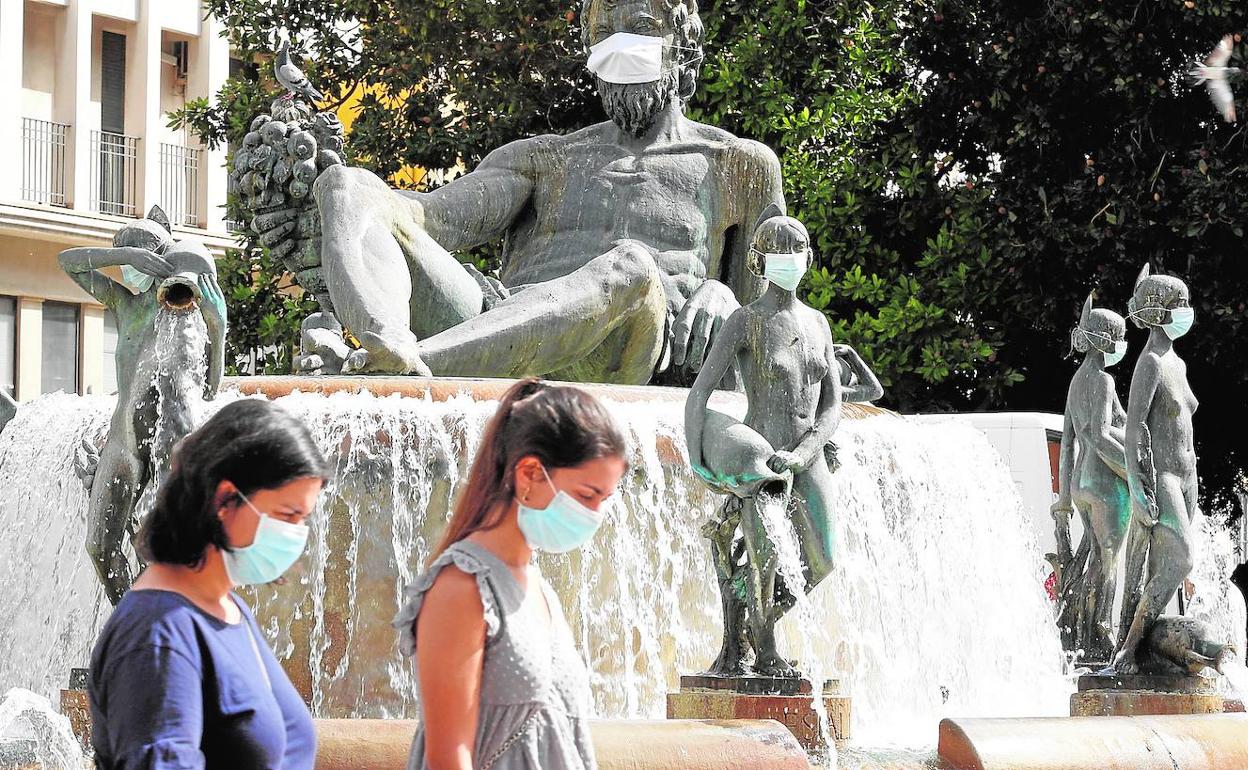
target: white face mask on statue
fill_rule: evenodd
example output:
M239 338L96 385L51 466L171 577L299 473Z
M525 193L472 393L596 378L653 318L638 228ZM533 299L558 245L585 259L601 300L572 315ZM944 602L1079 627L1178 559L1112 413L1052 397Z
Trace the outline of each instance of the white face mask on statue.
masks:
M793 291L797 289L808 268L808 251L803 251L796 253L776 253L758 252L764 259L764 277L772 283L788 291Z
M659 80L663 72L663 53L666 39L661 37L620 32L611 35L600 42L591 46L586 68L606 82L617 84L651 83Z

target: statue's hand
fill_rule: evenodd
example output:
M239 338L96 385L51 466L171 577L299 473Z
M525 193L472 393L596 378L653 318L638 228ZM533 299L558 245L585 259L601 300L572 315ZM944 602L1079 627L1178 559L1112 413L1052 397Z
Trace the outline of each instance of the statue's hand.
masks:
M795 452L784 450L775 452L767 462L768 468L777 473L791 472L796 473L803 471L808 465L801 456Z
M175 270L170 262L160 255L139 247L116 247L119 251L118 265L128 265L140 271L157 279L164 279L174 274Z
M1051 515L1055 518L1059 515L1063 515L1068 517L1073 514L1073 506L1070 499L1066 498L1060 498L1051 505L1050 510Z
M715 280L707 280L695 290L677 315L672 327L672 365L694 373L699 370L724 321L740 306L732 292L726 285Z
M206 323L210 329L215 331L224 330L226 326L227 312L223 293L214 275L208 274L200 274L199 285L203 299L203 313Z
M1155 499L1150 495L1145 495L1143 505L1137 504L1131 504L1132 517L1139 525L1149 530L1158 523L1160 516L1158 508Z

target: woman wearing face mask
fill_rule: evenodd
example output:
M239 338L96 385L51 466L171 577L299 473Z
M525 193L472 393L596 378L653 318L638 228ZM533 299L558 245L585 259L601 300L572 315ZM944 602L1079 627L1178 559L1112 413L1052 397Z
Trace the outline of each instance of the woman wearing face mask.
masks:
M93 745L98 768L244 768L294 770L314 767L315 737L309 712L265 642L251 612L233 590L235 586L270 582L280 577L301 555L309 531L306 523L325 481L325 463L303 423L268 401L248 399L229 404L178 445L168 475L135 543L149 565L122 599L101 631L92 655L89 686Z
M563 553L587 543L603 520L602 506L626 470L624 438L605 408L593 397L577 388L549 386L530 378L510 387L490 421L449 525L424 574L416 579L394 623L401 636L401 650L416 659L422 717L409 760L409 768L437 770L510 769L552 770L596 768L587 724L590 696L587 673L556 597L533 562L534 550Z
M1050 508L1055 520L1062 571L1063 608L1060 626L1069 643L1068 649L1082 648L1086 660L1108 661L1114 649L1110 614L1116 592L1117 561L1130 519L1124 446L1126 414L1117 395L1114 378L1107 370L1122 360L1127 350L1125 320L1115 312L1093 306L1093 297L1089 294L1071 338L1072 349L1086 355L1071 382L1066 403L1059 472L1059 498ZM1071 554L1069 518L1077 507L1085 531L1078 556Z
M1126 674L1138 672L1137 650L1148 629L1164 609L1193 566L1192 529L1199 514L1197 470L1193 439L1192 419L1198 403L1188 384L1185 363L1174 349L1174 341L1188 333L1195 318L1187 285L1175 276L1151 275L1146 264L1138 278L1128 305L1128 316L1137 327L1150 330L1148 341L1136 362L1129 391L1125 447L1133 523L1128 540L1122 622L1126 631L1114 660L1115 671ZM1142 572L1145 578L1142 593L1139 587Z

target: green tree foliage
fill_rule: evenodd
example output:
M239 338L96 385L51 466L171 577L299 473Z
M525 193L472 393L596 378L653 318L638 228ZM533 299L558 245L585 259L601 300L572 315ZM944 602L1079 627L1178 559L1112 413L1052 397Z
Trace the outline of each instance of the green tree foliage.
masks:
M1248 6L1229 0L1131 2L959 0L921 3L902 19L905 62L919 75L919 99L894 117L887 147L910 146L927 162L916 190L881 207L898 215L897 235L912 232L930 240L973 219L986 235L988 277L974 274L975 289L962 307L1003 333L990 366L1022 377L1007 391L986 393L989 406L1060 411L1074 361L1062 361L1081 300L1094 287L1099 303L1123 313L1139 269L1147 261L1157 270L1182 277L1191 288L1198 326L1177 345L1201 404L1195 427L1205 503L1222 507L1247 459L1242 429L1248 426L1245 308L1248 280L1243 227L1248 216L1248 146L1241 126L1221 123L1202 87L1192 87L1185 74L1225 34L1246 30ZM950 269L960 269L976 249L955 238ZM1134 354L1116 369L1125 400ZM940 168L957 170L965 185L939 184ZM1130 327L1133 354L1142 348L1146 336ZM901 254L907 245L889 238ZM1236 44L1236 60L1246 52Z
M728 0L702 6L707 58L690 116L768 144L781 156L790 211L807 223L816 247L816 265L806 280L807 300L828 314L837 338L856 345L886 384L888 405L907 411L994 409L1060 411L1074 362L1065 359L1069 332L1088 289L1096 288L1102 304L1122 310L1137 270L1146 261L1191 283L1198 326L1180 345L1202 405L1196 427L1206 489L1224 496L1245 459L1241 439L1224 426L1246 426L1243 303L1248 284L1243 250L1245 139L1237 127L1221 125L1202 90L1191 88L1183 73L1225 33L1243 30L1248 10L1233 0L1106 2L1090 0L876 0ZM569 131L604 118L583 65L576 0L371 2L335 0L209 0L209 10L225 21L235 45L245 56L267 53L287 30L310 56L303 69L328 93L370 84L347 144L355 162L388 177L407 164L433 169L471 168L490 150L517 137ZM203 106L188 119L206 136L237 138L266 84L242 87L217 111ZM1132 356L1116 372L1125 391Z

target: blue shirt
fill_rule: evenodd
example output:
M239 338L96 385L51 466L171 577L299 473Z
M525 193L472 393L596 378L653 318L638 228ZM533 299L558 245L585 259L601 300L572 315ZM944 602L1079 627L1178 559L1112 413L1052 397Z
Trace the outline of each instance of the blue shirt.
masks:
M242 613L242 622L232 625L213 617L176 592L160 590L131 590L124 596L101 631L91 657L89 693L96 766L105 770L211 768L285 770L311 770L315 756L315 733L310 713L261 635L253 615L242 600L231 594Z

